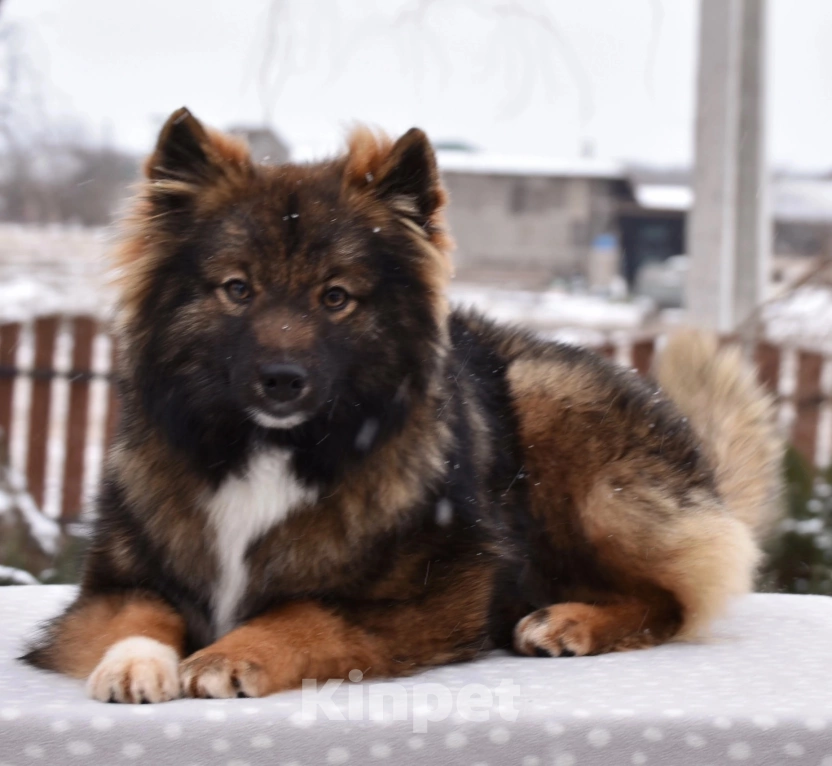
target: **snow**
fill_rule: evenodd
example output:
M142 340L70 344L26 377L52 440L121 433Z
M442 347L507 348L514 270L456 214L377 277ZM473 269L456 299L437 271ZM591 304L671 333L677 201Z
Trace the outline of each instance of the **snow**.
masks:
M807 285L762 308L761 316L766 337L776 343L790 343L827 352L832 351L832 288L821 285Z
M780 222L798 222L810 224L832 224L832 181L825 179L777 179L772 182L772 208L774 216ZM683 185L645 184L634 184L635 197L641 208L657 210L669 210L683 212L690 210L694 202L694 193L690 187Z
M787 221L797 221L809 223L832 223L832 180L820 179L804 179L802 180L779 180L774 183L774 207L778 220Z
M8 581L13 584L26 585L38 585L39 581L32 575L24 570L19 569L12 567L0 565L0 580Z
M0 225L0 321L21 321L54 313L73 314L87 314L106 318L115 297L108 285L106 256L110 234L105 230L70 227L32 227L16 225Z
M9 322L24 321L36 316L44 316L52 314L83 315L95 316L103 319L107 316L112 302L105 298L103 301L101 291L92 289L74 289L75 285L71 282L65 282L62 286L32 277L18 277L9 281L0 283L0 320Z
M574 294L556 290L547 290L538 292L488 287L470 284L453 284L450 293L451 302L457 306L477 308L491 318L499 321L525 325L546 332L559 331L564 339L585 339L588 331L598 334L613 330L634 330L641 327L653 308L650 301L612 302L604 298L582 294Z
M637 184L634 189L636 200L641 207L648 209L683 211L689 210L693 203L693 192L689 187L678 185L650 184Z
M440 171L450 173L473 173L486 175L537 176L613 179L623 179L626 174L625 165L613 160L596 158L566 157L547 157L524 155L512 155L484 152L454 151L446 150L437 152L437 159Z
M0 488L0 514L14 512L15 508L19 512L31 535L45 554L52 555L57 553L61 537L61 530L57 523L43 514L25 488L25 482L22 477L13 470L0 466Z
M45 228L0 225L0 321L19 321L53 313L88 314L102 318L110 316L115 293L109 288L106 255L110 234L103 230L88 230L63 227ZM551 337L574 343L598 344L608 337L609 331L641 329L652 316L652 304L645 301L622 302L596 296L555 290L530 291L452 282L451 299L457 305L472 305L496 320L527 325ZM832 349L832 289L808 286L764 309L762 315L767 334L776 342L785 341ZM688 190L679 186L641 185L640 190L647 190L646 201L664 205L680 204ZM455 158L486 171L485 158L495 156L462 152L441 152L442 156ZM549 169L566 168L566 164L547 160ZM576 164L587 167L599 161L581 160ZM541 161L536 167L545 168L547 163ZM497 164L487 165L496 172Z

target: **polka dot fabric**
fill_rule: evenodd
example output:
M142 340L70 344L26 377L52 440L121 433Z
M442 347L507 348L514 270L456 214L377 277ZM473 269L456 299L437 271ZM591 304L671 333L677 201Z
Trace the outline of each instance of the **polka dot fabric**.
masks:
M85 699L83 683L29 668L14 660L37 623L56 614L73 595L72 588L57 586L0 587L0 766L128 764L253 766L257 764L313 765L322 764L465 764L469 766L549 766L710 765L723 764L832 766L832 598L756 594L737 603L706 644L673 644L646 651L587 658L518 658L499 653L474 663L450 666L397 681L405 696L404 718L390 706L372 706L373 683L344 683L332 692L319 692L317 714L310 715L300 690L261 699L181 700L159 705L125 706L103 704ZM511 699L496 693L501 684L517 687Z

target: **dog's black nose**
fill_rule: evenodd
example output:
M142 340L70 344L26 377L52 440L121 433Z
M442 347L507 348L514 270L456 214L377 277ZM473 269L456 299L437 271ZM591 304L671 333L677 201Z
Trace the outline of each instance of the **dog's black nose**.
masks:
M307 378L307 373L302 367L292 364L275 363L262 365L259 369L260 380L265 395L277 402L287 403L299 398L306 388Z

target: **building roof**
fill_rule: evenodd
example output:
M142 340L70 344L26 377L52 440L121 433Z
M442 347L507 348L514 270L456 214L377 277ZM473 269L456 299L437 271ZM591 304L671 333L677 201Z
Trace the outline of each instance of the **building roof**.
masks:
M613 160L593 158L546 157L523 155L507 155L488 152L446 151L439 150L436 155L441 172L449 173L464 173L488 175L521 176L566 177L613 179L624 179L626 174L624 165Z
M634 190L636 200L641 207L649 209L661 210L686 211L692 206L693 198L692 190L686 186L663 184L636 184Z
M779 179L772 182L772 210L776 220L809 223L832 223L832 179ZM645 209L684 212L692 207L694 199L693 191L689 186L660 184L642 184L634 184L635 198L640 206Z
M773 203L775 214L779 220L825 223L832 222L832 180L826 179L812 179L792 180L787 179L775 181Z

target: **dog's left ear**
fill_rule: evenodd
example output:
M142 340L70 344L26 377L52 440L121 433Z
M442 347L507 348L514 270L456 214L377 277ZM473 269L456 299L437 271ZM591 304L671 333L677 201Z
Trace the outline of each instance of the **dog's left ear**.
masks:
M388 156L377 172L376 186L377 192L382 198L399 203L411 203L418 223L425 226L445 203L445 193L440 180L435 154L425 133L417 128L412 128L395 142Z
M430 232L432 224L439 224L439 217L447 199L441 182L434 152L425 133L414 127L394 142L363 127L359 127L351 133L345 169L345 182L351 188L367 191Z

